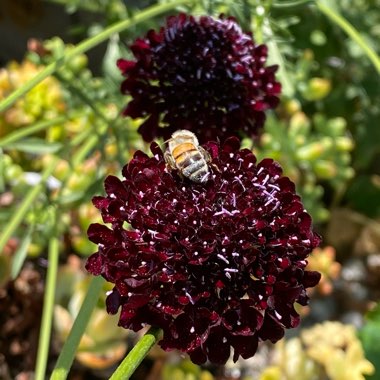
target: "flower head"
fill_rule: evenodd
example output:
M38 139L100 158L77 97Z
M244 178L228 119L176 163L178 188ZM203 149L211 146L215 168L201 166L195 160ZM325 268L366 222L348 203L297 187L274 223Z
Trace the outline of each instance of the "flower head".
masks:
M305 270L307 256L320 242L319 236L313 232L311 218L304 208L292 182L283 176L280 166L269 158L257 163L252 151L241 149L237 138L229 138L222 147L215 143L208 143L205 147L211 155L210 176L206 183L199 184L182 177L167 167L161 150L154 142L151 147L153 158L139 151L123 170L124 181L110 175L105 181L106 197L94 197L93 203L101 211L104 222L112 225L91 224L88 233L90 240L98 245L98 251L89 258L86 267L93 275L100 275L116 285L107 300L108 311L115 314L121 306L119 325L138 332L146 323L160 328L165 332L159 345L166 350L177 349L188 353L194 363L209 361L220 364L226 362L233 346L235 361L240 356L247 358L255 354L259 340L277 341L284 335L284 329L298 326L299 316L293 307L295 302L305 305L309 299L304 288L316 286L320 277L319 273Z
M202 143L242 133L251 137L263 126L265 119L264 111L277 105L281 86L275 79L276 66L265 66L267 55L267 45L255 45L250 34L244 33L233 18L203 16L198 18L183 14L167 18L166 25L158 31L150 30L144 38L137 39L131 47L135 60L119 59L118 66L126 78L121 85L122 93L131 95L132 99L125 108L124 115L134 118L147 117L139 130L145 141L151 141L156 137L169 138L174 131L180 129L188 129L195 133Z

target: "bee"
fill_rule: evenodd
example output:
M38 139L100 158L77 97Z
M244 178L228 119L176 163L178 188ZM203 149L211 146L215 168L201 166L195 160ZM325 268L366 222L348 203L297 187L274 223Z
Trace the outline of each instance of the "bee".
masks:
M208 164L211 160L211 157L205 149L201 147L195 134L187 130L178 130L172 134L172 136L168 141L168 147L164 154L165 162L173 169L177 169L181 175L188 178L194 182L199 183L203 183L207 181L210 174Z

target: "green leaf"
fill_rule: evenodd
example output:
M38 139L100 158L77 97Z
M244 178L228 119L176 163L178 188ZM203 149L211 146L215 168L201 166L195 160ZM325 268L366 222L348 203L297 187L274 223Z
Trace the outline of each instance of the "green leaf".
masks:
M23 152L27 153L38 154L55 153L61 149L63 145L57 142L48 142L44 139L33 137L28 138L11 143L4 146L4 149L14 149Z
M367 322L363 328L359 331L359 337L362 342L365 353L365 357L375 366L375 374L372 376L366 376L366 379L376 380L380 371L380 344L379 346L380 338L380 304L378 304L372 311L368 313L367 318Z
M366 319L370 322L375 322L380 323L380 303L378 303L375 308L368 312L366 316Z
M267 40L266 43L268 47L269 56L268 57L268 64L276 64L280 66L277 73L277 79L281 82L282 88L282 93L290 98L294 96L295 90L292 79L286 69L286 64L285 60L275 39L274 34L268 20L265 20L263 27L263 30Z
M30 243L31 243L31 237L33 229L33 226L29 226L28 230L27 230L26 234L22 240L20 245L17 250L14 256L11 267L11 275L12 279L15 279L18 275L21 269L27 255L27 251Z
M92 279L85 298L83 301L81 308L74 322L73 326L65 343L61 351L54 369L50 378L52 380L62 380L66 379L75 356L81 338L90 319L91 314L95 307L98 301L100 291L105 281L101 276Z
M115 35L110 38L105 55L103 59L102 66L104 77L112 80L120 86L120 82L122 81L123 77L121 73L116 64L116 63L119 58L125 58L129 53L125 47L121 44L119 39L119 35Z

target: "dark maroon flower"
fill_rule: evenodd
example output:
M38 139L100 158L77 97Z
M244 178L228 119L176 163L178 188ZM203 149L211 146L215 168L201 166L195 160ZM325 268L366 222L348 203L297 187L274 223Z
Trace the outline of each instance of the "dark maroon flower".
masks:
M222 147L211 142L205 146L212 158L210 179L205 184L198 184L180 176L166 166L161 149L154 142L151 147L153 158L139 151L123 170L124 181L110 175L105 181L106 197L95 197L92 202L101 211L104 222L111 225L91 224L88 233L90 240L98 245L98 251L89 258L86 265L88 271L116 284L107 299L107 310L115 314L121 306L120 326L137 331L147 324L161 328L164 334L160 344L164 350L177 349L188 353L195 364L210 361L222 365L229 358L231 345L234 349L234 361L240 356L248 358L254 355L260 340L278 341L284 334L284 329L298 326L299 316L294 308L295 302L305 305L309 299L304 288L316 286L320 278L320 273L305 270L307 256L320 242L319 236L313 232L311 218L304 208L292 182L283 176L280 166L270 158L257 163L253 153L246 149L241 150L237 138L229 138Z
M139 129L145 141L151 141L156 137L169 138L173 132L179 129L189 129L197 135L201 143L243 133L253 137L263 125L265 120L265 110L276 107L279 101L278 96L281 91L281 85L275 81L276 66L266 67L267 45L256 45L249 33L244 33L234 19L221 17L217 19L207 16L197 18L183 14L167 18L166 25L158 31L150 30L145 37L137 39L131 47L136 61L121 59L117 63L125 78L121 87L122 93L131 95L132 99L124 111L124 115L134 118L147 117Z

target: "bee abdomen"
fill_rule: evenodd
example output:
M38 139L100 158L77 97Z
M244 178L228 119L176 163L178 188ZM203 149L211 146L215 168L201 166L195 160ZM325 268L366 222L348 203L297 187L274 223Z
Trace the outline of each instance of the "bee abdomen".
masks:
M209 174L208 168L207 166L203 166L198 170L192 173L187 177L194 182L201 183L206 182L208 178Z
M171 156L176 167L183 176L188 178L194 182L201 183L206 182L208 178L209 174L209 170L207 162L204 156L193 142L184 142L174 145L170 152Z

